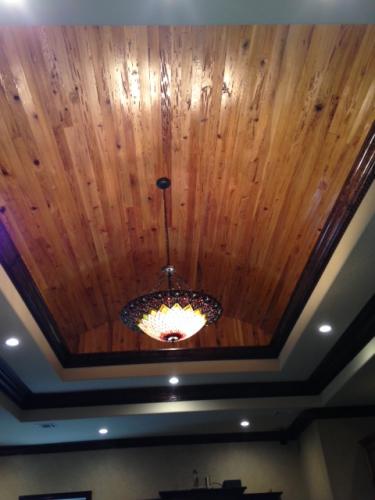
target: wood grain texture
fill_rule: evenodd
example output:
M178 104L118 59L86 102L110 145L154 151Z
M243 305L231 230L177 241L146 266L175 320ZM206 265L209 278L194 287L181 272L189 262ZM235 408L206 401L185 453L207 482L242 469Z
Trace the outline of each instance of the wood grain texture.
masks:
M222 301L225 317L181 347L249 346L269 344L375 116L375 28L370 26L295 26L147 27L90 27L0 28L0 215L72 352L93 352L158 349L161 344L128 331L118 321L119 310L126 301L152 288L164 257L161 195L155 188L156 178L166 175L172 178L171 238L173 263L192 287L203 288Z

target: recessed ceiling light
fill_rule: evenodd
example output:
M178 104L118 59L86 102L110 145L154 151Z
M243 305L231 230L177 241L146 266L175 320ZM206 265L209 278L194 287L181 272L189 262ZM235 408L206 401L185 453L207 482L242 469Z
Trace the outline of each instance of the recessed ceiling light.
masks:
M328 333L332 331L332 326L328 324L323 324L318 328L319 332L324 333Z
M106 428L102 428L98 430L99 434L104 435L108 433L108 429Z
M250 422L248 420L244 419L243 421L242 419L240 423L241 427L246 428L250 426Z
M5 344L9 347L15 347L19 345L20 343L19 339L18 339L15 337L11 337L7 339L6 338Z
M169 379L169 383L172 385L177 385L179 382L179 378L175 376L173 376Z

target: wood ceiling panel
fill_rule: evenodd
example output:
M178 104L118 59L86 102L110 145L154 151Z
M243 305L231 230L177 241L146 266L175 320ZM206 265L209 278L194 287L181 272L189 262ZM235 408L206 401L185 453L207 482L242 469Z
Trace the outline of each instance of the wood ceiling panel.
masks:
M268 345L374 118L375 28L363 26L293 26L0 28L0 189L1 217L72 351L154 349L161 346L144 337L137 338L117 321L123 303L152 287L164 257L161 195L155 188L155 179L166 174L173 180L171 235L172 259L178 270L193 287L202 287L222 301L225 318L184 346Z

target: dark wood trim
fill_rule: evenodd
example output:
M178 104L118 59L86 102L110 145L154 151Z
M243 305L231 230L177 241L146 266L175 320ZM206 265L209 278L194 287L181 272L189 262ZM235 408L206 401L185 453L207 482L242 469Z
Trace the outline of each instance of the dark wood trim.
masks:
M11 367L0 358L0 390L14 402L17 406L21 407L32 397L32 393L25 384L24 384Z
M216 384L170 387L153 387L80 391L58 393L32 393L17 377L3 361L0 368L0 385L4 373L3 384L8 395L21 409L34 409L89 406L180 401L269 397L298 396L319 394L331 381L360 351L373 337L375 325L375 294L360 312L324 359L308 379L304 381Z
M23 406L30 409L42 408L123 404L199 400L294 396L319 394L331 381L358 353L372 339L375 326L375 294L360 312L324 359L308 379L304 381L244 383L237 383L166 387L152 387L128 389L119 389L96 391L85 391L62 393L45 393L33 394L31 398L23 401Z
M185 349L169 351L165 350L142 352L101 353L89 354L71 354L62 336L59 332L58 327L17 250L11 240L3 224L0 223L0 261L36 320L64 368L120 364L210 360L231 359L276 358L280 352L305 305L355 212L375 177L375 123L373 123L348 177L336 201L315 247L297 285L269 346L249 347Z
M276 358L278 354L273 346L255 346L253 347L225 347L182 349L177 349L171 350L165 349L149 351L113 352L103 353L69 354L65 361L64 368L70 368L132 364L141 364L192 361L233 360L246 359L268 359ZM139 333L132 333L136 335Z
M280 352L297 320L302 312L308 299L313 291L357 209L375 178L375 121L371 127L346 181L334 205L317 242L292 295L284 314L271 341L271 346L275 348L277 353Z
M303 411L292 424L289 428L276 431L209 434L177 435L157 436L121 439L87 441L36 445L4 446L0 446L0 456L53 453L125 448L204 444L249 442L262 441L276 441L283 445L289 441L297 439L312 421L319 419L332 419L370 417L375 416L375 406L361 406L355 407L320 408Z
M70 498L74 499L78 498L83 497L87 500L92 500L92 491L79 491L81 492L59 493L48 494L32 495L20 496L18 500L51 500L66 499Z
M93 366L170 362L193 360L200 361L223 359L247 359L272 358L278 356L274 348L270 346L247 347L211 348L183 349L143 351L79 354L71 353L56 323L32 277L3 223L0 220L0 263L4 268L8 276L26 304L57 357L64 368L88 367Z
M303 382L294 382L256 383L238 383L203 385L171 387L151 387L123 389L80 391L61 393L34 393L30 399L23 401L23 409L63 408L68 407L82 407L104 405L133 404L203 400L249 398L258 398L307 395L312 393L310 387Z
M204 444L215 443L252 442L257 441L281 441L285 439L284 431L276 431L274 432L253 432L210 434L180 435L156 436L137 438L102 440L36 445L8 446L0 446L0 456L9 455L52 453L80 451L101 450L105 449L124 448L147 447L178 445Z
M64 365L69 354L68 348L62 336L59 332L58 327L31 275L9 235L3 223L0 220L0 263L4 268L7 274L24 301L62 365Z
M328 407L309 409L302 412L295 420L288 429L287 434L289 439L293 439L298 438L305 429L315 420L338 419L373 417L375 416L375 406L371 405L369 406L341 407Z
M64 367L100 365L139 362L155 362L218 359L268 358L277 356L354 213L374 178L375 172L375 126L373 125L345 185L299 282L284 316L272 345L264 348L202 349L183 351L175 351L170 355L162 351L146 353L138 361L134 358L140 353L119 353L83 355L71 355L59 333L56 325L27 269L3 226L0 222L0 261L39 325ZM204 399L244 398L318 394L373 337L375 321L375 295L359 314L308 380L301 382L259 383L253 384L218 384L203 386L184 386L176 388L153 388L99 391L86 391L75 393L33 394L4 362L0 362L0 389L21 408L38 408L99 405L106 404ZM296 438L314 419L331 418L346 418L375 415L375 407L349 408L324 408L304 411L287 430L268 433L248 433L188 436L169 436L47 445L0 447L0 455L35 453L42 453L143 446L156 446L221 442L243 442L259 440L274 440L282 442Z

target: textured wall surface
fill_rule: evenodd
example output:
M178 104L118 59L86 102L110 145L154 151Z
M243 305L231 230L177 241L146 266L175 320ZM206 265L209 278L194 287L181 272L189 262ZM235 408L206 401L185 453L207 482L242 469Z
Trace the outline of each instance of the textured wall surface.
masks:
M309 500L333 500L333 494L329 478L319 431L316 423L312 423L302 435L300 439L301 455L301 463L306 483Z
M283 446L277 443L260 442L258 443L246 443L163 447L114 450L6 457L0 458L0 500L15 500L20 495L85 490L93 490L93 500L139 500L156 497L159 490L168 489L191 488L193 483L192 469L196 468L201 476L210 475L212 482L240 478L250 492L275 491L280 490L284 492L283 500L300 500L306 497L300 466L298 443Z
M321 440L334 500L375 500L375 489L371 479L370 471L366 456L366 452L359 443L360 440L375 432L375 418L331 420L319 421L317 424Z
M358 441L375 432L375 418L352 418L348 419L322 420L314 422L302 435L300 439L301 463L308 494L309 500L375 500L375 490L365 452Z
M209 474L211 481L221 482L225 479L241 479L248 492L284 491L283 500L374 500L375 493L364 451L358 441L375 431L375 418L327 420L313 423L301 436L300 443L294 442L284 446L273 442L222 444L158 447L4 457L0 458L0 500L16 500L19 495L87 490L93 490L93 500L142 500L157 497L158 490L191 488L193 484L193 469L197 469L202 480Z

